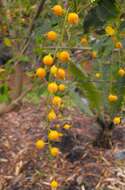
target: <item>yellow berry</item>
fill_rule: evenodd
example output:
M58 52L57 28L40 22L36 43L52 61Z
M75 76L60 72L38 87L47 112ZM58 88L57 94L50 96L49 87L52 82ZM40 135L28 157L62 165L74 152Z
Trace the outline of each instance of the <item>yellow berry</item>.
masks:
M61 136L62 136L62 134L55 130L51 130L48 135L48 139L51 141L59 141Z
M62 127L67 130L71 128L72 126L68 124L66 124Z
M105 29L106 34L110 36L113 36L115 34L115 30L110 26L107 26Z
M97 73L95 74L96 78L100 78L101 76L101 74L99 73Z
M57 124L56 123L55 128L59 129L61 127L59 126L61 125Z
M65 85L64 84L60 84L58 87L59 91L64 92L65 90Z
M2 30L3 34L6 34L8 31L8 26L4 25L3 27L2 25Z
M65 79L65 74L66 76L65 70L61 68L60 67L57 71L56 76L58 79Z
M52 104L55 106L61 107L60 106L62 102L62 99L58 96L54 96L52 100Z
M54 147L50 148L50 151L51 155L55 157L59 155L59 149L57 147Z
M3 40L4 45L8 47L11 47L12 45L12 41L8 38L5 37Z
M118 73L119 75L119 76L123 77L125 74L125 70L123 69L119 69Z
M48 85L48 91L51 93L56 93L58 89L58 85L54 82L50 83Z
M116 102L118 99L119 98L115 95L110 94L108 97L109 102L114 103L112 102Z
M57 118L56 114L54 110L51 110L48 114L48 120L51 121L55 120Z
M44 64L49 66L53 64L54 61L52 56L51 55L47 55L43 57L43 62Z
M81 39L81 44L84 45L88 45L88 42L87 38L83 37Z
M120 117L116 117L113 119L113 123L116 125L120 124L121 120L121 118Z
M70 60L70 56L68 52L67 51L63 51L58 54L58 59L62 62L66 62Z
M94 50L91 54L91 55L94 60L97 56L97 52L95 51Z
M49 31L47 34L47 36L48 40L55 41L57 38L57 33L53 31Z
M42 140L37 140L35 144L36 148L39 149L43 149L45 146L45 142Z
M50 73L55 76L57 72L58 68L54 65L53 65L50 70Z
M63 8L59 5L55 5L52 9L53 13L57 16L62 16L64 12Z
M43 68L38 68L36 71L36 75L41 79L43 79L46 75L46 70Z
M79 20L79 18L78 14L77 14L74 12L70 13L68 15L68 23L73 24L78 24Z
M56 190L59 185L57 181L56 180L52 180L54 181L51 181L50 185L52 189L53 190L53 189Z
M121 42L116 42L115 46L118 50L119 49L123 48L123 46Z

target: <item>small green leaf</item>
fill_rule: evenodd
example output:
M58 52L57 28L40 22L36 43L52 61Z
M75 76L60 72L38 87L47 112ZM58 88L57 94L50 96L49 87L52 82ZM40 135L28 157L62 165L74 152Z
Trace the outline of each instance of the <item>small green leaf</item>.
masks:
M29 62L29 60L30 60L28 56L23 55L17 58L19 60L17 61L24 62Z

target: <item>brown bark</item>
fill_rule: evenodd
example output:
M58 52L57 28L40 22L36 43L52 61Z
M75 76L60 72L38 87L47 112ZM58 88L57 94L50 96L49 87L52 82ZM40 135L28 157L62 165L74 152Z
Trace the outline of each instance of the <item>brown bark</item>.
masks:
M14 100L20 96L22 92L23 82L23 71L21 63L16 63L18 64L15 64L14 68L15 66L15 80L14 89L14 93L13 98Z
M96 146L103 148L107 148L108 149L112 148L112 138L113 128L114 124L110 121L107 121L97 120L97 122L99 125L100 129L99 133L96 138L93 144Z
M102 131L100 131L100 132L96 139L94 143L94 145L99 147L108 149L112 148L112 134L113 130L106 129Z

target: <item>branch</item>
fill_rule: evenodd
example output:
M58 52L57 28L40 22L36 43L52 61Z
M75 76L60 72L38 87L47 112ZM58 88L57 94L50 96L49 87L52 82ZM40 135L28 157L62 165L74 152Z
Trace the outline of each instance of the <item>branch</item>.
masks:
M31 36L35 25L35 23L38 18L40 14L43 10L44 5L46 1L47 0L41 0L40 4L38 6L35 16L33 18L28 30L27 36L26 37L22 48L20 49L22 49L21 54L21 55L25 53L29 45L30 39ZM15 64L16 64L19 62L17 61Z
M35 22L39 16L43 9L44 5L46 1L47 0L41 0L40 4L39 5L35 15L32 21L31 25L29 29L28 35L28 37L30 33L31 34L34 28Z
M25 52L27 49L29 42L31 36L35 25L35 23L38 18L40 14L43 10L44 5L46 1L47 0L41 0L41 1L37 9L36 13L33 18L30 26L29 27L29 28L26 39L24 42L24 47L21 49L23 49L22 54L25 53Z
M62 47L58 47L58 49L63 49L76 50L82 50L80 51L85 50L92 50L92 48L90 47L71 47L66 46ZM49 46L47 47L40 47L43 49L51 49L49 50L53 49L52 50L57 48L53 46Z
M16 99L12 101L9 105L5 104L2 105L1 103L0 108L0 116L4 114L5 113L7 113L11 111L16 107L14 106L18 106L21 102L22 100L28 92L32 90L32 86L30 87L24 92Z

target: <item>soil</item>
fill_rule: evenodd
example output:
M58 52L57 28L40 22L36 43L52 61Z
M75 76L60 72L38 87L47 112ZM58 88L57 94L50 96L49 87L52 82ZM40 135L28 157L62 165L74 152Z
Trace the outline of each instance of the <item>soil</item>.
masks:
M98 133L98 127L92 119L73 109L65 110L65 112L71 115L73 128L68 131L63 131L64 135L61 142L55 144L61 149L61 154L58 158L54 159L49 156L47 146L45 150L37 151L34 145L36 140L40 138L47 140L47 132L45 120L46 114L46 108L44 99L42 99L39 106L24 102L21 108L5 115L0 118L0 190L50 190L50 182L53 178L59 181L60 186L59 189L62 190L125 190L125 159L116 159L115 156L116 153L125 149L125 127L124 123L113 130L113 145L112 149L103 149L93 146L92 143Z

